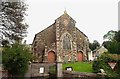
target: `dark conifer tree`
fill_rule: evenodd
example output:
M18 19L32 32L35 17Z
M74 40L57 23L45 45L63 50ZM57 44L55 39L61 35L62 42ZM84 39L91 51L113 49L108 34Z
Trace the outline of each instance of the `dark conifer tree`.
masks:
M10 39L8 40L13 42L15 41L19 41L23 39L26 35L28 26L25 22L25 17L26 13L25 12L27 8L27 6L24 2L24 0L18 0L18 1L16 0L16 2L11 2L13 1L9 0L9 2L7 2L3 1L1 5L3 6L1 6L0 15L0 37L1 39L5 38Z

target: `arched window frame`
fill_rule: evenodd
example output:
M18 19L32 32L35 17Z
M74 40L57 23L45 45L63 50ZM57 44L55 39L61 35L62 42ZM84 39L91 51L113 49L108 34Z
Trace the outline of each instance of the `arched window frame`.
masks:
M61 39L61 46L63 50L71 50L72 48L72 37L71 36L68 32L64 32L66 33L62 34ZM69 42L69 43L68 44L68 42ZM65 47L65 45L66 45L66 46Z

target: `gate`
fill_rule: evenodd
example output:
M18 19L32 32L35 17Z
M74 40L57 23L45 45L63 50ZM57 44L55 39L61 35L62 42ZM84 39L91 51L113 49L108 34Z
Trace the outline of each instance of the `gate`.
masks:
M57 75L57 64L55 63L50 63L49 66L49 75L50 79L56 79Z

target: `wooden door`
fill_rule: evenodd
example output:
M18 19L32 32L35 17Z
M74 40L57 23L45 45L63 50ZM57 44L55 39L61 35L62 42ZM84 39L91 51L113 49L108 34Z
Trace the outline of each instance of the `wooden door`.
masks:
M49 63L54 63L56 58L55 57L55 52L51 51L48 53L48 57L47 58Z
M82 52L78 52L77 55L78 62L79 61L83 61L83 53Z

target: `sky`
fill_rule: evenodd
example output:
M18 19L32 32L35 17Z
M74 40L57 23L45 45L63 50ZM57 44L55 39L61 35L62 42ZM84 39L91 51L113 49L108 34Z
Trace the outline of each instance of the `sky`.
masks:
M28 8L26 12L28 16L25 17L25 20L28 25L29 25L27 37L23 40L26 40L27 42L27 44L32 44L35 34L43 30L54 23L57 18L63 14L65 10L66 10L69 15L76 21L76 27L86 35L87 35L88 38L90 42L93 42L93 40L97 40L100 44L103 42L103 35L107 33L108 31L113 30L117 31L118 29L118 1L120 0L26 0L26 4L28 5Z

